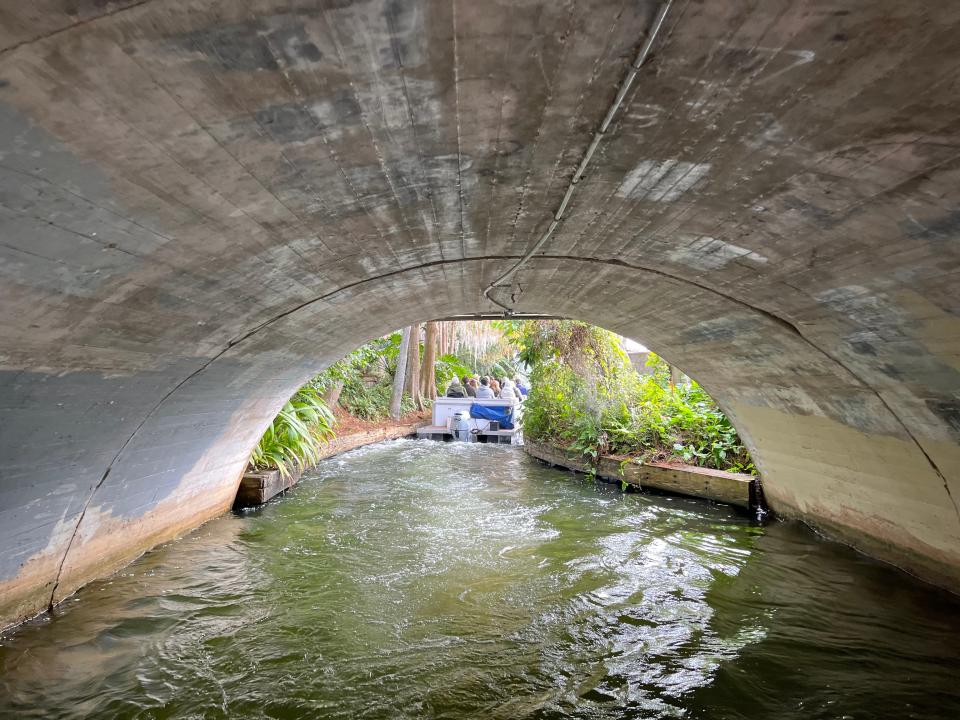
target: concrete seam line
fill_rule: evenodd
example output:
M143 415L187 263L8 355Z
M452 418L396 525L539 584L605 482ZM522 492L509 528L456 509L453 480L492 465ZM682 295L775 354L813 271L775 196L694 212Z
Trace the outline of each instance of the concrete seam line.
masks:
M98 489L104 484L113 468L122 454L145 424L162 405L171 396L181 387L208 367L225 353L229 347L218 353L189 374L166 393L161 398L146 414L130 435L122 444L97 483L92 488L84 504L72 534L60 562L54 582L48 607L52 610L56 593L59 586L65 564L86 513Z
M264 321L247 332L228 342L227 346L213 358L214 360L231 348L244 341L266 327L312 304L329 299L343 292L368 283L380 281L406 273L432 267L453 265L468 262L478 262L522 259L521 255L492 255L446 260L436 260L392 271L346 284L329 292L302 302ZM805 340L803 336L793 324L771 312L710 287L661 270L616 259L593 258L558 254L559 255L540 255L540 259L580 262L614 266L653 274L666 279L692 286L722 298L747 309L759 313L789 332ZM859 380L851 372L852 379Z
M893 408L885 399L880 391L876 390L870 387L883 405L898 422L923 455L942 482L946 493L953 506L959 522L960 522L960 507L950 488L948 480L930 455ZM833 360L842 366L842 362Z
M133 10L154 0L140 0L103 13L48 32L22 41L6 48L0 49L0 58L12 53L21 48L47 39L72 30L81 27L106 19L129 10Z
M581 178L588 166L605 133L620 108L640 69L646 60L670 10L673 0L667 0L659 9L649 33L623 81L600 126L596 131L578 167L573 176L548 228L528 252L523 256L506 272L490 283L483 291L483 297L504 309L504 314L513 314L513 308L491 297L492 290L503 282L513 277L550 238L558 226Z
M462 170L462 147L460 101L459 90L460 86L459 65L459 47L457 37L457 23L456 0L451 0L452 41L453 57L454 92L455 110L455 121L457 144L457 186L459 217L459 229L461 257L465 257L466 252L463 185ZM439 244L442 254L442 240Z

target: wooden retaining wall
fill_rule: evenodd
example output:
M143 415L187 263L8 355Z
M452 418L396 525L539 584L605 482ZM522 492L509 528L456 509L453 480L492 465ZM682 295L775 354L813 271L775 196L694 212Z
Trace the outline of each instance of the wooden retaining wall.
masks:
M639 464L632 462L623 462L626 458L614 456L601 456L596 472L597 476L610 481L622 481L638 488L649 488L712 500L747 508L754 508L761 505L760 480L754 476L683 465L656 463ZM547 463L589 474L591 469L583 456L556 446L524 439L524 450L532 456Z

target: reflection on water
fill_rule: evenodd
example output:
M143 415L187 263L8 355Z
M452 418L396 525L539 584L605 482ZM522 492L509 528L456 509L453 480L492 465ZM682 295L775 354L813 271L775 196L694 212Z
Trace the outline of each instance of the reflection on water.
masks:
M400 441L365 448L326 462L287 496L257 511L218 518L186 538L152 552L113 578L87 587L49 618L21 627L0 641L0 716L51 718L953 718L960 717L956 686L960 665L960 602L793 524L776 523L761 530L731 509L689 499L630 495L536 463L514 447Z

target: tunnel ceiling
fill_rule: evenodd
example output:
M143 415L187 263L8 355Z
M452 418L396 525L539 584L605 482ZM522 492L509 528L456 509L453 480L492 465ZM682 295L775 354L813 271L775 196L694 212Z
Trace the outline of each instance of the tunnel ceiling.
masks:
M0 563L7 617L22 614L119 562L104 533L128 532L143 547L198 520L173 500L213 488L220 509L246 452L282 397L306 377L368 337L415 320L498 309L482 292L530 250L549 226L578 166L654 23L660 3L636 1L379 1L38 0L0 5L0 347L2 406L0 540L13 549ZM550 240L491 297L517 310L580 316L641 339L704 381L747 436L779 506L942 584L960 587L960 455L958 239L960 235L960 4L935 0L704 2L677 0Z

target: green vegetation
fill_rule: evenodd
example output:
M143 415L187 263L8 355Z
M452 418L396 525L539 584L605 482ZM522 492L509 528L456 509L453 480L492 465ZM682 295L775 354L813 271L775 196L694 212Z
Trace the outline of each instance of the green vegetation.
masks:
M474 370L461 358L457 355L452 353L448 353L437 358L435 366L435 381L436 387L442 390L446 388L454 378L461 378L464 376L475 374Z
M250 463L255 469L277 468L285 475L315 463L324 444L334 436L335 416L327 403L362 421L379 422L388 419L403 330L368 342L312 379L287 402L264 434L251 454ZM486 356L499 339L499 333L478 332L459 323L428 323L422 338L420 324L407 329L416 336L417 348L412 354L414 368L407 369L400 406L400 414L424 409L456 377L475 373L472 364L464 359L465 350L472 349L474 355ZM420 376L433 379L420 383ZM427 352L427 344L432 344L431 352ZM423 354L422 366L418 359Z
M672 386L667 363L651 353L651 375L639 375L632 367L615 334L577 321L530 321L503 323L505 332L520 350L520 358L530 366L531 391L525 406L524 433L531 439L562 444L594 460L603 454L628 455L641 462L669 460L736 472L755 473L754 466L735 429L706 392L693 381Z
M347 412L362 419L377 420L386 417L390 399L390 365L395 366L400 333L394 333L366 344L315 377L300 389L284 406L261 438L251 454L250 465L256 469L276 468L287 477L296 469L303 469L318 461L321 449L335 434L335 417L324 398L335 386L342 386L339 396L339 403ZM364 377L372 377L374 381L369 385L364 382Z
M257 469L277 468L285 476L289 476L293 469L302 468L317 461L319 452L327 440L333 436L334 416L322 399L320 391L315 385L309 384L299 390L284 406L263 435L251 455L250 464Z
M324 444L334 434L335 416L324 400L359 420L377 422L388 419L403 332L417 341L409 350L400 413L423 409L457 377L467 375L518 376L521 367L528 366L531 390L524 408L524 433L531 439L561 444L594 459L604 454L622 455L638 462L672 460L710 468L753 473L753 464L734 428L706 392L694 381L672 384L669 365L651 354L650 374L640 375L633 369L617 335L577 321L500 321L493 323L428 323L425 331L418 325L372 340L315 377L286 404L253 451L250 462L256 468L276 467L286 474L315 463Z
M388 418L392 384L398 356L401 336L399 331L367 343L317 376L314 381L326 391L338 383L342 383L338 404L349 414L362 420L379 421ZM404 413L412 411L414 407L409 395L404 395L401 409Z

